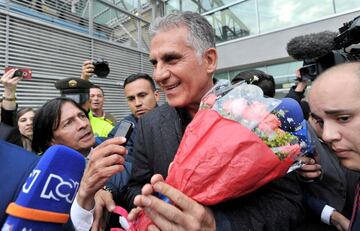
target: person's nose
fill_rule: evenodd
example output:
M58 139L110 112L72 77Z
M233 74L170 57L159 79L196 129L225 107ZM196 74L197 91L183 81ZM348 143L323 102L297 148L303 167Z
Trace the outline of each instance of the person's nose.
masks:
M34 120L31 119L27 120L27 124L28 126L32 126L33 125L33 121Z
M85 128L89 125L89 122L87 118L77 118L78 130Z
M158 66L154 67L153 78L156 82L160 84L162 82L168 78L169 78L170 74L170 72L167 66L162 64L158 64L156 65Z
M142 104L142 99L138 97L135 97L135 105L136 107L140 107Z
M335 141L337 141L341 139L341 135L338 127L335 122L324 122L323 127L322 135L322 139L327 143L331 143Z

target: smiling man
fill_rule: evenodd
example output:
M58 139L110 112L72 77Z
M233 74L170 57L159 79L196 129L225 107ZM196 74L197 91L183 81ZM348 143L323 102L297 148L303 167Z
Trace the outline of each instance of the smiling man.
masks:
M351 170L360 171L360 81L360 62L349 63L336 66L328 70L319 76L313 84L309 96L309 102L312 116L322 128L322 138L334 151L343 166ZM343 230L360 230L360 209L359 186L358 184L351 223L345 222L341 224ZM344 89L339 91L339 86Z
M185 129L199 109L200 100L213 85L212 77L216 69L217 61L217 51L215 47L215 39L214 30L206 19L197 13L187 12L174 12L162 18L158 18L152 22L150 29L151 35L150 60L154 68L153 78L165 93L168 102L154 109L141 117L138 123L137 138L134 148L134 157L132 174L126 197L129 208L136 207L129 215L129 219L134 220L140 210L144 211L154 223L148 230L269 230L273 231L290 230L296 225L301 216L301 198L299 185L291 174L282 179L273 182L246 196L213 206L205 206L198 203L164 182L163 177L167 176L169 166L175 155ZM155 191L167 196L174 204L169 204L152 195Z

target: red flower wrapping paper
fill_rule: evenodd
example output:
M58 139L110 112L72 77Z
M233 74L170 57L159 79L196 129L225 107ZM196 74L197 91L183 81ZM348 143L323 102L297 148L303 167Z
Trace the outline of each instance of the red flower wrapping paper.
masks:
M286 147L289 154L285 159L281 160L277 157L265 143L251 131L240 124L234 121L225 118L221 116L215 111L207 109L197 113L193 120L188 126L181 142L170 169L166 182L183 192L188 196L202 204L211 205L252 192L271 181L285 175L288 169L294 161L295 156L300 152L300 145L290 145Z

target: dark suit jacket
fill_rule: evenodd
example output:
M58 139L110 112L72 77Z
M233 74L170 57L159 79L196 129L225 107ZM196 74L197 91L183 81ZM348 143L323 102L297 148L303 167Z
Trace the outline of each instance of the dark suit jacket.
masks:
M20 191L23 184L26 180L30 172L34 168L40 158L34 154L23 149L15 145L8 143L4 141L0 140L0 170L1 168L0 177L0 193L1 197L0 202L0 226L2 226L5 221L6 217L5 211L9 203L15 201Z
M291 230L301 220L303 215L302 198L300 187L296 179L295 175L289 175L281 179L268 184L259 189L254 192L240 198L211 207L214 212L218 230L265 230L272 231ZM168 172L169 165L173 159L182 137L185 128L189 121L189 117L184 116L183 110L176 110L168 105L164 104L141 117L137 125L138 127L136 141L134 148L134 157L132 174L127 192L125 198L128 209L133 207L133 200L136 195L140 193L141 188L144 184L149 182L152 174L159 173L166 177Z

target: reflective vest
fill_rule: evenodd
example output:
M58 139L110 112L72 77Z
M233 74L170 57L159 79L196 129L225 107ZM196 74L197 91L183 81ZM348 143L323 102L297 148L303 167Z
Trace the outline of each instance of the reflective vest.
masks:
M90 122L92 129L93 132L96 137L107 137L110 132L114 127L114 126L103 117L97 117L93 116L93 114L91 110L90 110L88 114Z

